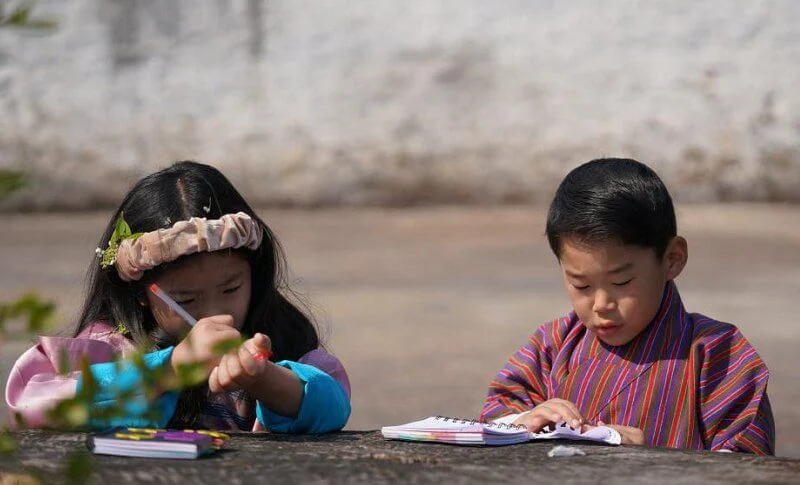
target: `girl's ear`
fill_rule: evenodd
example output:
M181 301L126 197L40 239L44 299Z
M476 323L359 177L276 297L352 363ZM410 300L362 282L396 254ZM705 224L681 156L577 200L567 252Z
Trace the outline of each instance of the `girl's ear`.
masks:
M688 245L686 239L681 236L676 236L669 243L665 251L663 259L663 263L665 266L667 280L670 281L676 278L683 270L688 260Z

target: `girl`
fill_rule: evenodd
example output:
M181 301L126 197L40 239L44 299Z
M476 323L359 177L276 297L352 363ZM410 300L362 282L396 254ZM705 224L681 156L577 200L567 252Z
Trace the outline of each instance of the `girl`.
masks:
M316 329L307 316L283 296L284 260L278 241L228 180L216 168L186 160L144 178L127 195L104 232L97 252L103 261L94 261L89 268L89 289L74 338L40 337L38 344L24 353L17 361L8 380L5 399L11 411L20 414L30 426L47 426L46 412L58 403L92 387L91 426L184 427L319 433L342 429L350 415L350 389L346 372L338 360L321 349ZM204 384L178 392L168 391L147 400L142 370L121 360L133 354L138 347L148 349L143 356L143 368L169 374L191 365L202 369ZM191 327L163 301L146 289L154 282L198 321ZM123 416L110 419L98 419L111 404L126 395ZM242 336L245 343L223 355L214 352L215 346ZM82 356L89 357L92 379L85 379L78 365ZM71 373L57 372L60 352L69 357Z

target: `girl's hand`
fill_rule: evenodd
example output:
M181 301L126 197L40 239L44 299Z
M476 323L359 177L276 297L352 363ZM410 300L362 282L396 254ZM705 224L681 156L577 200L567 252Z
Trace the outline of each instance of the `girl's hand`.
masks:
M265 372L270 363L267 358L262 358L271 354L271 340L264 334L259 333L246 341L236 350L225 355L211 372L208 381L210 391L215 393L220 392L251 388Z
M525 425L530 432L538 432L548 425L564 422L573 429L580 429L584 421L582 416L576 405L569 401L561 399L553 398L540 404L524 414L512 423Z
M200 319L182 341L177 345L173 351L170 363L175 371L182 365L203 364L210 369L220 361L221 356L215 353L214 347L226 341L240 338L240 332L234 328L233 316L228 315L218 315Z
M598 421L598 426L604 426L615 429L621 436L622 440L622 444L640 445L644 445L644 435L643 430L638 428L620 425L615 425L605 424L601 421Z

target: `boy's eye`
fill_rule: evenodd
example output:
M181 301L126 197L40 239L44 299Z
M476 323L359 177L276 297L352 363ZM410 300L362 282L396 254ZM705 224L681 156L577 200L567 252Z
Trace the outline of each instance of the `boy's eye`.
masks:
M194 302L196 300L192 298L191 299L181 300L176 300L176 304L177 303L180 305L186 305Z
M630 279L623 282L617 283L612 283L616 286L624 286L631 282L633 278Z
M585 290L589 288L589 285L580 285L572 284L573 287L578 290L581 291Z
M241 285L235 287L226 289L224 291L225 294L230 294L234 293L240 289Z

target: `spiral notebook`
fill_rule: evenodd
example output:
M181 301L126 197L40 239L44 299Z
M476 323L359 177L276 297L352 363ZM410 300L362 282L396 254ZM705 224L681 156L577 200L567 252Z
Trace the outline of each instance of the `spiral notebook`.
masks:
M218 432L202 430L176 430L133 428L119 428L100 433L89 435L86 442L88 448L95 454L138 457L184 459L194 459L216 452L230 436Z
M441 416L434 416L421 420L400 425L383 427L381 431L383 436L388 439L445 443L463 445L486 445L491 446L516 444L534 440L545 440L560 439L593 441L614 445L618 445L622 442L620 434L612 428L605 426L594 427L584 432L572 429L565 424L556 425L535 433L528 431L526 426L500 423L485 423L480 421Z

